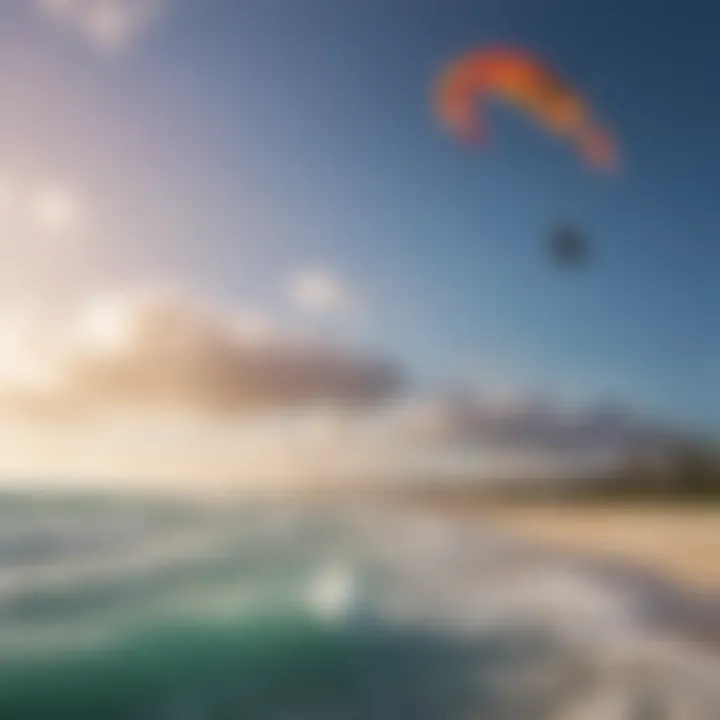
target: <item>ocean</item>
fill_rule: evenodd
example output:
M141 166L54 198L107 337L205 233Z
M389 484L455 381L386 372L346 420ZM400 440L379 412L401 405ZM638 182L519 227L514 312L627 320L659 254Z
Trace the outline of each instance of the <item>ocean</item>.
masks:
M5 720L366 720L717 720L720 716L720 664L714 650L684 639L684 624L697 633L698 607L651 578L575 558L553 555L458 520L389 507L263 503L194 504L190 502L101 496L17 494L0 498L0 719Z

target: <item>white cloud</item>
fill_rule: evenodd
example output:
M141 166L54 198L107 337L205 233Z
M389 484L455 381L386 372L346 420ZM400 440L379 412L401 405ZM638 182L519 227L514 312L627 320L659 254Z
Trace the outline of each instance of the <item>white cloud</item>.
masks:
M10 175L0 176L0 228L4 237L11 237L23 242L34 239L61 238L69 239L77 237L84 227L88 218L87 203L78 190L64 181L50 181L34 178L16 178Z
M397 390L400 378L394 365L302 338L270 326L256 315L245 312L227 311L187 292L157 289L86 300L72 322L61 324L61 335L35 352L36 357L12 360L19 370L14 377L6 371L4 386L0 386L0 400L15 409L64 411L87 407L128 405L170 407L203 412L238 412L260 407L294 406L305 403L356 404L385 398ZM39 386L24 382L22 368L39 364L46 368L33 376L54 379Z
M31 224L38 232L54 236L68 236L76 233L82 225L84 217L84 208L77 193L69 188L59 184L47 184L37 188L28 198L27 217Z
M103 51L116 51L124 49L153 24L161 14L165 4L164 0L32 0L37 7L51 19L78 33L94 46Z
M339 278L339 276L328 268L317 267L304 269L298 272L291 278L289 289L291 298L296 306L303 311L318 315L339 315L347 313L356 307L356 300L352 291L347 283Z

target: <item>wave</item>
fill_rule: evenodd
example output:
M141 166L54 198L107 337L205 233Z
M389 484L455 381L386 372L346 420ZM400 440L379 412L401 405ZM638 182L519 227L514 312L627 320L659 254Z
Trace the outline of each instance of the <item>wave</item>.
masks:
M716 656L685 640L685 623L698 622L697 604L650 578L572 558L552 556L482 529L388 508L239 505L223 508L98 498L33 498L0 500L0 582L0 717L16 720L46 718L171 719L330 720L377 719L460 720L481 717L491 720L703 720L720 716L720 671Z

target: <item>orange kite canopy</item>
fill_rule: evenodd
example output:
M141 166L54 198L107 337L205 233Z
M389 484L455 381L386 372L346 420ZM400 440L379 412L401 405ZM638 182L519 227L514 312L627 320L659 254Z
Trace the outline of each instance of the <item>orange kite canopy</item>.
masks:
M615 143L610 133L601 128L592 117L588 107L581 95L550 70L537 58L527 51L498 46L471 51L452 61L441 74L434 89L434 107L443 124L460 139L477 142L483 140L484 131L477 102L480 97L495 96L522 109L549 131L570 141L588 163L599 169L612 169L618 164Z

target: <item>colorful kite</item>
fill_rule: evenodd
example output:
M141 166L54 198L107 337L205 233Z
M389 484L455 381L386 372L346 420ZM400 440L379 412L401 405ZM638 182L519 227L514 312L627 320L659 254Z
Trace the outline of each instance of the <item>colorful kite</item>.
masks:
M477 103L486 96L497 97L522 109L549 131L570 141L589 164L598 169L613 169L618 161L614 138L594 120L586 103L579 93L557 76L537 58L523 50L506 47L492 47L471 51L454 60L440 76L434 89L434 103L437 114L450 131L463 140L474 142L482 141L485 134Z

